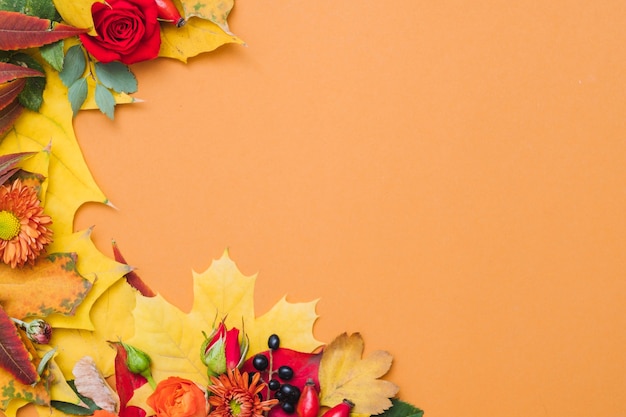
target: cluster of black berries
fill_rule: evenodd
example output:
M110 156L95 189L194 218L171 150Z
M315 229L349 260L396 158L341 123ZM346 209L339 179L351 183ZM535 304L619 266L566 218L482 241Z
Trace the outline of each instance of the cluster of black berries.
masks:
M298 401L301 393L299 388L286 382L281 383L278 379L272 378L268 383L269 389L274 392L274 398L278 399L281 407L287 414L291 414L295 412ZM258 354L254 356L252 363L255 369L261 372L266 371L269 365L269 358L263 354ZM277 376L283 381L288 381L292 379L294 375L293 369L288 366L280 366L276 372ZM280 339L275 333L268 338L268 346L271 351L278 349L280 345Z

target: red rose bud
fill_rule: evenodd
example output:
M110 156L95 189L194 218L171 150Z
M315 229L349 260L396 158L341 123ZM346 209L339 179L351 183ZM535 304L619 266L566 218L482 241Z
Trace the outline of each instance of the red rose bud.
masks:
M150 368L151 360L148 354L130 345L123 343L121 343L127 354L126 366L130 372L140 375L146 378L150 385L154 388L156 384L151 374Z
M222 320L217 329L213 330L209 336L205 336L205 341L201 348L201 358L203 362L207 367L207 372L209 376L216 376L224 373L228 370L232 370L241 366L247 353L249 344L247 336L244 334L240 343L239 338L239 330L235 328L228 330Z
M35 319L29 323L25 323L25 327L24 329L29 339L35 343L40 344L48 344L51 338L52 332L52 328L49 323L41 319Z
M155 0L158 10L158 19L164 21L174 23L178 27L183 26L186 22L184 18L183 19L178 10L174 4L172 0Z

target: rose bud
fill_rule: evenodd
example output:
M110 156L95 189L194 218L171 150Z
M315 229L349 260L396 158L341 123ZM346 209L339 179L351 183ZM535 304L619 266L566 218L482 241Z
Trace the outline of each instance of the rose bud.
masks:
M209 336L205 336L205 340L201 348L201 357L202 361L207 367L207 372L209 376L216 376L224 373L228 370L232 370L240 367L243 363L248 350L249 344L247 335L243 334L241 343L239 339L239 331L236 327L228 330L222 320L217 329L213 330Z
M18 325L26 334L29 339L33 342L39 344L48 344L51 338L52 332L52 327L45 321L41 319L36 319L30 322L26 322L12 317L12 321Z
M48 344L51 338L52 332L52 328L49 323L41 319L35 319L29 323L25 323L25 330L27 335L29 339L35 343L40 344Z
M130 345L123 343L121 343L127 354L126 366L130 372L140 375L146 378L150 385L154 388L156 384L152 376L150 368L151 360L148 354Z

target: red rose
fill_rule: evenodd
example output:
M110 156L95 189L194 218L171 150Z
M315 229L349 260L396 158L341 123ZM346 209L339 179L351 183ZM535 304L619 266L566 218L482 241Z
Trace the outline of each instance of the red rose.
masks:
M160 26L157 16L158 10L155 0L109 0L105 3L96 2L92 4L91 11L97 36L91 36L81 33L80 38L87 51L99 61L105 63L113 61L119 61L127 65L151 59L156 58L160 49Z

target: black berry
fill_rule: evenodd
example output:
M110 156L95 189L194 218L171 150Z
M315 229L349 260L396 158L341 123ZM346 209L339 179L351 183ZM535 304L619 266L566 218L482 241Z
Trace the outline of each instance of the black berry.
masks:
M273 334L269 337L268 342L268 347L273 350L275 350L279 348L280 344L280 340L278 336L279 335Z
M282 384L278 392L282 393L282 401L288 402L297 403L300 396L300 390L296 386L289 384Z
M281 402L281 407L284 412L288 414L293 414L295 410L295 407L293 403L287 402L283 402L282 404Z
M294 372L292 368L288 366L281 366L278 370L278 375L281 379L286 380L290 380L294 377Z
M279 381L275 379L271 379L268 383L268 386L270 390L275 391L279 389L281 385Z
M269 364L269 362L266 356L262 354L258 354L254 356L253 361L253 367L259 371L263 371L266 370Z

